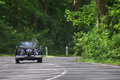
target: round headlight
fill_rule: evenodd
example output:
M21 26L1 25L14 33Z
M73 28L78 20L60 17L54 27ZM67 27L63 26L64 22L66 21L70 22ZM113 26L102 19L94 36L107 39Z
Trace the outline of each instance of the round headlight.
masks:
M38 52L41 52L41 50L38 50Z

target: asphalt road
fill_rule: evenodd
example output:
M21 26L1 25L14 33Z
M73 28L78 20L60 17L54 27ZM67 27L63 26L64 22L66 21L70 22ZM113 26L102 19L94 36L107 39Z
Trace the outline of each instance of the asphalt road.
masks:
M120 68L119 66L105 65L101 64L87 63L79 62L75 62L76 58L74 57L44 57L43 59L43 63L37 63L37 61L21 61L20 64L16 64L14 58L15 57L0 57L0 80L120 80Z

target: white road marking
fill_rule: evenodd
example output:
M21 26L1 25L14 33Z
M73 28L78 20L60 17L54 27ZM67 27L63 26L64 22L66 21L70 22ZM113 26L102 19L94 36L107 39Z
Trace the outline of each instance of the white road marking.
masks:
M64 69L63 70L63 72L62 73L51 78L45 80L51 80L56 79L66 74L67 72L68 71L64 68L63 68L60 66L52 64L49 64L55 66L56 67Z
M95 65L98 64L102 66L108 66L116 68L119 68L120 66L116 66L107 64L103 64L95 63L90 63Z

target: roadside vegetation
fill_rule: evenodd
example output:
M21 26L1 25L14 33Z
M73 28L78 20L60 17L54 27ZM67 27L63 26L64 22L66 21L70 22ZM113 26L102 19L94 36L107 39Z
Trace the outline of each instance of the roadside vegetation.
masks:
M15 55L13 54L0 54L0 57L13 57Z
M67 17L68 21L72 21L73 22L73 26L76 26L81 29L80 30L79 32L75 33L74 38L75 45L74 47L75 51L75 55L81 55L82 59L77 61L88 62L102 63L111 64L120 65L120 0L92 0L90 4L88 5L84 5L81 9L81 11L72 12L67 10L66 12L68 16ZM71 15L75 14L74 15L74 16Z
M65 55L65 47L68 46L69 48L69 55L79 56L82 58L81 59L77 61L87 62L104 63L111 64L120 65L120 0L0 0L0 49L0 53L4 53L5 54L0 54L0 56L13 55L14 55L14 51L16 46L18 42L23 41L27 41L31 40L34 35L38 40L39 42L42 47L43 53L45 56L45 47L48 47L49 53L50 56L54 56L58 55L61 56Z

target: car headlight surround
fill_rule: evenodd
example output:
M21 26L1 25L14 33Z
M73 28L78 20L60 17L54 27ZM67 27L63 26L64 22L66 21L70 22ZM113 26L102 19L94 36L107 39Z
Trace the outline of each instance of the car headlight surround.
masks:
M39 49L38 52L39 53L42 51Z

